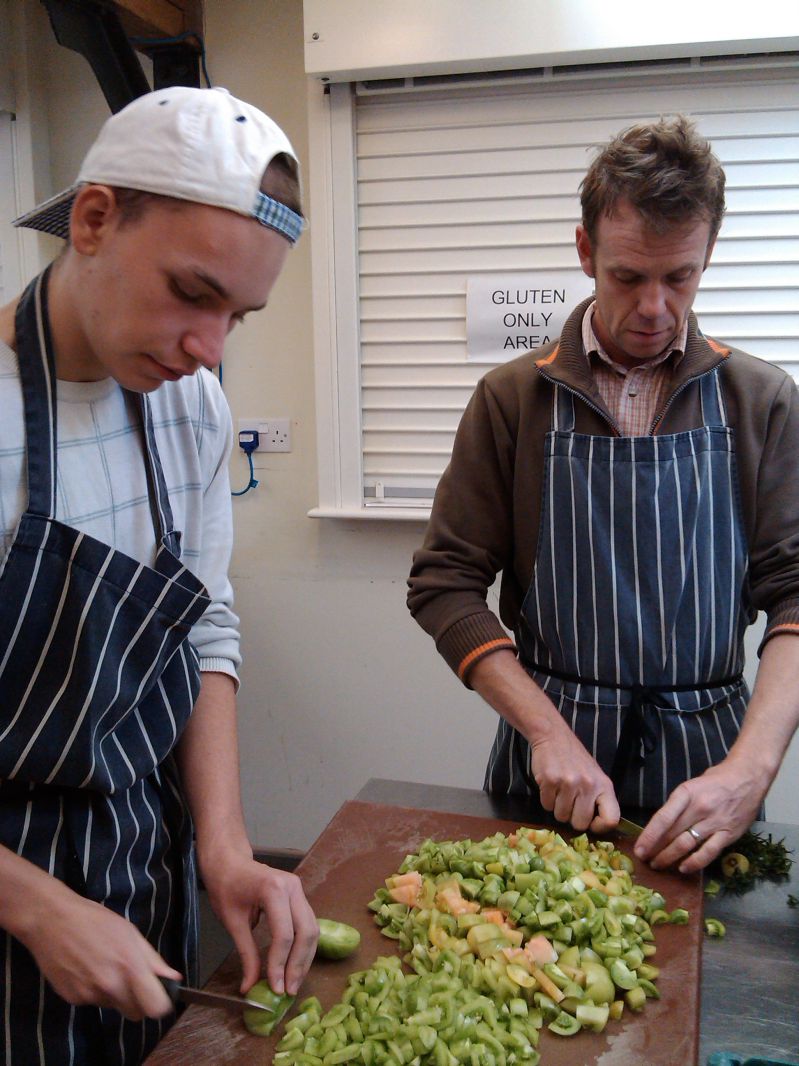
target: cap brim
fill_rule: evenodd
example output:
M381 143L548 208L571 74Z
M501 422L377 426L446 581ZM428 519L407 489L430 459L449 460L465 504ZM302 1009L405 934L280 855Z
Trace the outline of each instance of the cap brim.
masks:
M71 209L78 187L76 185L48 199L33 209L14 220L13 225L17 227L28 228L53 235L66 240L69 236Z

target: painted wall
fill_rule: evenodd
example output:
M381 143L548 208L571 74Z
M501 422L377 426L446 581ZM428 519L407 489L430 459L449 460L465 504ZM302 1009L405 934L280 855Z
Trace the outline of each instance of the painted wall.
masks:
M459 684L405 610L405 578L423 527L412 524L351 523L307 518L307 512L317 501L309 241L300 241L265 310L234 333L224 367L225 387L235 419L241 416L289 416L292 420L293 452L258 459L259 488L234 502L236 541L232 571L242 623L244 656L240 705L243 789L247 820L255 843L271 846L308 847L340 805L374 775L479 788L494 727L494 713ZM206 0L206 29L209 70L212 80L268 111L287 130L303 163L307 163L308 141L301 0ZM38 25L43 38L34 76L45 84L49 124L39 135L49 139L53 192L69 182L107 109L85 61L50 42L45 21ZM799 823L795 786L799 755L796 743L769 816ZM237 454L230 465L234 489L245 486L246 461Z

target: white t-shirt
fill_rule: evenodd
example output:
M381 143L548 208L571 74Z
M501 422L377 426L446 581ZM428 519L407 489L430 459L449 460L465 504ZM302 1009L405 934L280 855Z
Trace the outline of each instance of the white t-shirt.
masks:
M225 672L235 678L240 659L238 624L228 572L232 543L232 520L228 465L232 444L232 424L227 402L215 376L202 368L193 376L165 383L150 395L156 440L169 494L175 529L181 531L181 560L207 587L212 603L192 629L191 640L199 653L201 670ZM150 566L156 549L140 423L134 404L112 378L93 383L57 381L57 519ZM6 555L15 536L18 521L27 506L27 476L23 401L16 354L0 341L0 556Z

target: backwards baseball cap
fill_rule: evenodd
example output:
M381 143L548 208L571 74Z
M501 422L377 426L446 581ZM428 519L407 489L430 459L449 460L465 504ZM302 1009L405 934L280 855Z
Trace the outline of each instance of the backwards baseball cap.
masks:
M67 239L72 204L81 184L90 183L118 186L227 209L254 219L295 243L305 226L303 216L259 190L264 173L273 158L282 153L297 161L289 140L275 122L257 108L239 100L222 88L203 89L177 86L146 93L107 120L85 158L75 184L14 221L14 225L42 231Z

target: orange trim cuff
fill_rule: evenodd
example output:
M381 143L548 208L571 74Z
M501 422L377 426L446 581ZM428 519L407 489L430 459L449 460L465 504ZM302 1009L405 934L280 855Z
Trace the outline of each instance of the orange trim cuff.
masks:
M515 645L509 638L500 638L483 644L474 649L463 659L458 668L457 675L463 681L466 674L470 668L475 662L486 654L497 650L504 649L515 651Z

